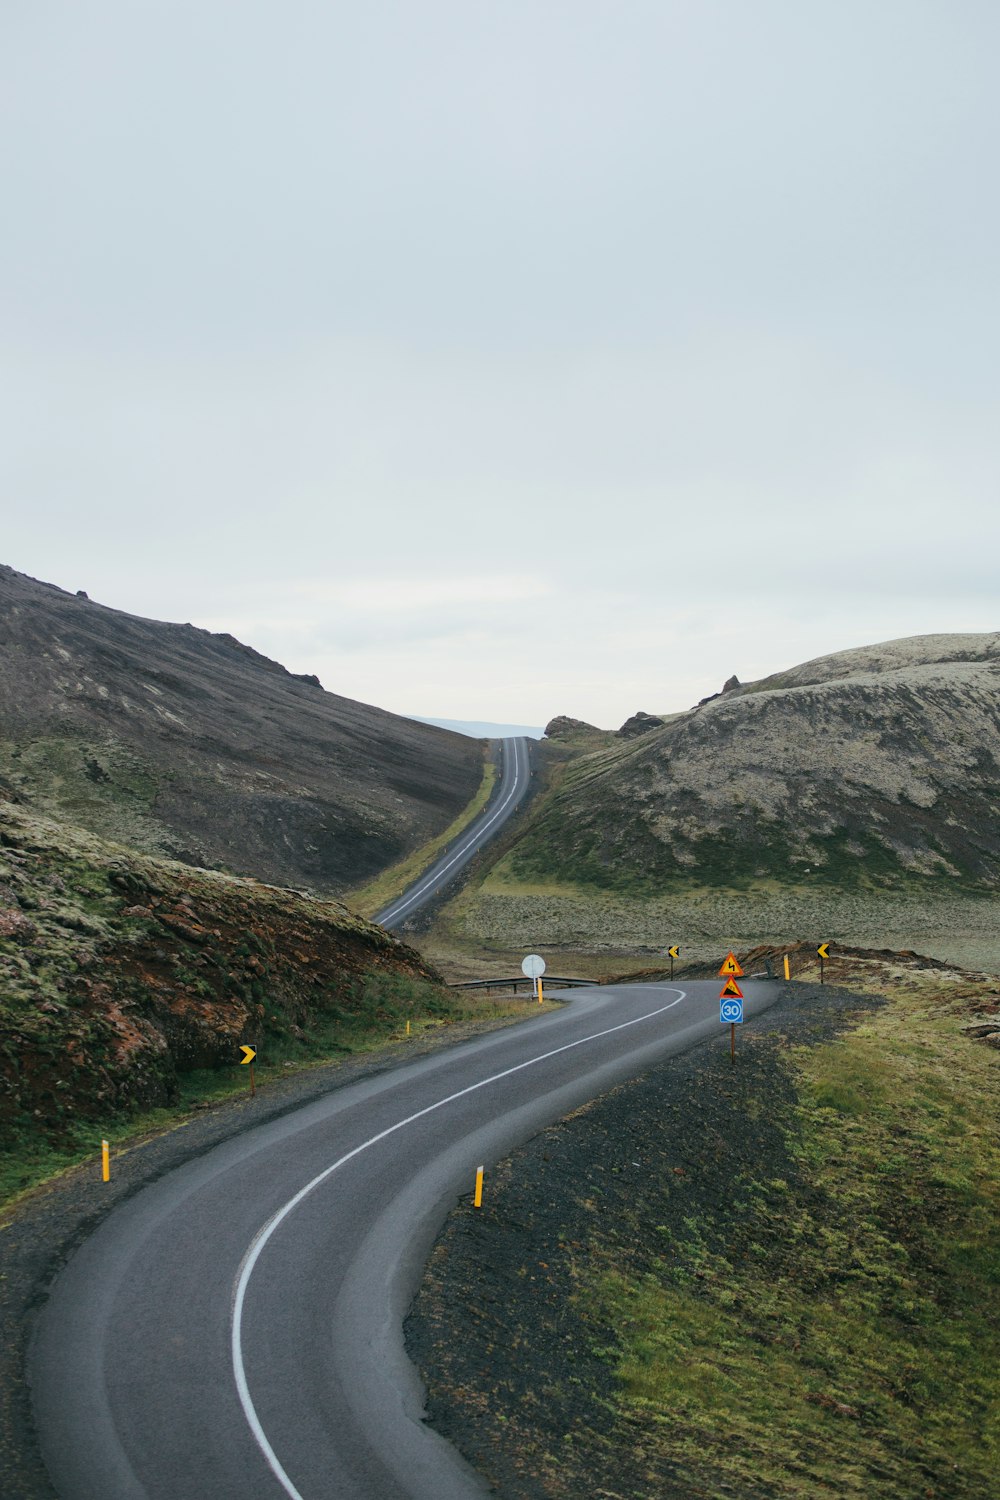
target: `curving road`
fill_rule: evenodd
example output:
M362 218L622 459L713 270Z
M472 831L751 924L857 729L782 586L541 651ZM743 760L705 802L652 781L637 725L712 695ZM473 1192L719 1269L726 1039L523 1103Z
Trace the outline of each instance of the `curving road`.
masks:
M728 1041L719 1020L718 982L609 987L576 993L567 1007L341 1088L279 1120L252 1129L150 1185L107 1217L65 1267L40 1318L30 1369L36 1419L47 1465L61 1500L471 1500L487 1491L455 1451L421 1422L422 1388L403 1351L402 1322L436 1232L449 1208L472 1187L475 1171L594 1095L707 1038ZM744 982L748 1016L777 999L778 985ZM719 1066L729 1066L727 1046L719 1048Z
M403 895L376 914L374 920L389 929L399 927L436 897L472 859L482 844L494 838L524 800L530 785L530 741L526 736L499 739L499 780L485 809L440 857Z

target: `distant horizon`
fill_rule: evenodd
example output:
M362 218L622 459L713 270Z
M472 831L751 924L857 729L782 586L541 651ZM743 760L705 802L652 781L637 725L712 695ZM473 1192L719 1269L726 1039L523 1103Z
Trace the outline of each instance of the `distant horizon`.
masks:
M519 721L459 714L435 716L400 707L380 696L347 691L314 664L285 660L259 640L252 639L224 621L214 620L209 624L151 614L141 609L129 609L94 597L90 590L67 587L54 579L40 577L1 559L0 566L7 566L36 582L72 595L83 592L90 602L111 610L164 624L186 624L216 635L231 635L289 672L319 676L324 690L405 718L450 729L476 737L498 737L503 734L544 737L544 726ZM767 670L745 675L735 671L742 686L791 669L811 661L853 650L872 648L894 641L941 635L987 635L1000 633L1000 627L972 630L967 627L950 631L922 630L844 645L838 645L792 659L785 657ZM648 712L658 716L687 711L703 699L721 692L724 681L734 674L729 671L687 701L671 706L635 704L615 722L600 722L598 718L568 711L560 699L544 717L546 726L555 716L577 718L600 729L614 732L636 712ZM410 684L411 691L419 691L419 684ZM559 689L553 689L553 698L559 699Z

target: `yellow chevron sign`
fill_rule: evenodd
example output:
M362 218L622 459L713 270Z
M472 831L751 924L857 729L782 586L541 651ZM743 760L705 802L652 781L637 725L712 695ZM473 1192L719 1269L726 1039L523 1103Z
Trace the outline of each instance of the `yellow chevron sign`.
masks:
M824 942L817 947L817 954L819 958L825 960L829 958L829 942Z
M673 959L679 958L680 952L679 946L670 946L668 950L668 956Z
M241 1049L244 1055L240 1061L242 1065L252 1064L257 1055L256 1050L252 1047L242 1044Z

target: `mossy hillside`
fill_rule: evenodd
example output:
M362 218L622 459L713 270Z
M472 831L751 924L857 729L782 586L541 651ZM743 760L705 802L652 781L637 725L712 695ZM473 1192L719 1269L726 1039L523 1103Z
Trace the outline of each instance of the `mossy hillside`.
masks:
M274 1055L314 1050L415 1017L440 1014L448 1005L435 976L415 952L335 902L139 855L0 801L0 1118L7 1140L43 1137L56 1146L75 1122L113 1118L178 1101L182 1075L230 1065L246 1040Z
M523 883L551 882L643 895L653 890L807 880L837 889L954 888L977 892L1000 891L1000 697L995 661L928 664L841 680L771 683L764 691L727 694L637 739L578 755L535 807L518 841L504 856L500 874Z
M171 841L170 832L158 821L154 810L158 792L171 778L171 772L153 767L142 756L110 735L99 738L69 733L61 736L45 735L19 741L0 739L0 790L45 817L63 820L146 852L160 854Z
M780 1177L762 1176L745 1166L732 1181L734 1213L700 1209L695 1195L688 1214L663 1237L663 1255L638 1274L609 1237L596 1240L579 1306L618 1336L607 1352L616 1372L618 1409L647 1463L693 1494L786 1497L978 1497L992 1496L1000 1455L1000 1321L994 1299L1000 1264L1000 1151L995 1130L1000 1104L998 1053L970 1042L960 1027L972 996L941 1005L941 975L910 976L888 1006L834 1041L813 1048L797 1047L779 1059L787 1086L768 1098L769 1123L748 1121L749 1131L779 1130L787 1159Z
M589 815L566 817L558 799L540 808L525 834L494 869L495 878L506 885L531 884L546 879L599 891L617 891L642 897L669 891L684 892L706 887L747 890L763 882L845 890L967 891L972 894L995 890L994 880L981 878L982 869L959 871L940 847L933 827L924 830L921 858L874 833L867 818L850 818L850 825L823 832L813 830L805 847L798 831L749 807L735 814L733 826L695 835L678 831L668 839L648 825L631 804L594 806ZM895 809L894 819L907 818L910 839L921 822L919 811Z

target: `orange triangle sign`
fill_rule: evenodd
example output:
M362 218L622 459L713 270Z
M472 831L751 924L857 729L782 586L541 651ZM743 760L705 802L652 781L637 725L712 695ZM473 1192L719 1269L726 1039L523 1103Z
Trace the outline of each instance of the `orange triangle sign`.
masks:
M743 976L744 972L731 950L727 956L719 972L719 977L736 976Z
M744 998L742 993L734 978L730 977L720 994L720 998Z

